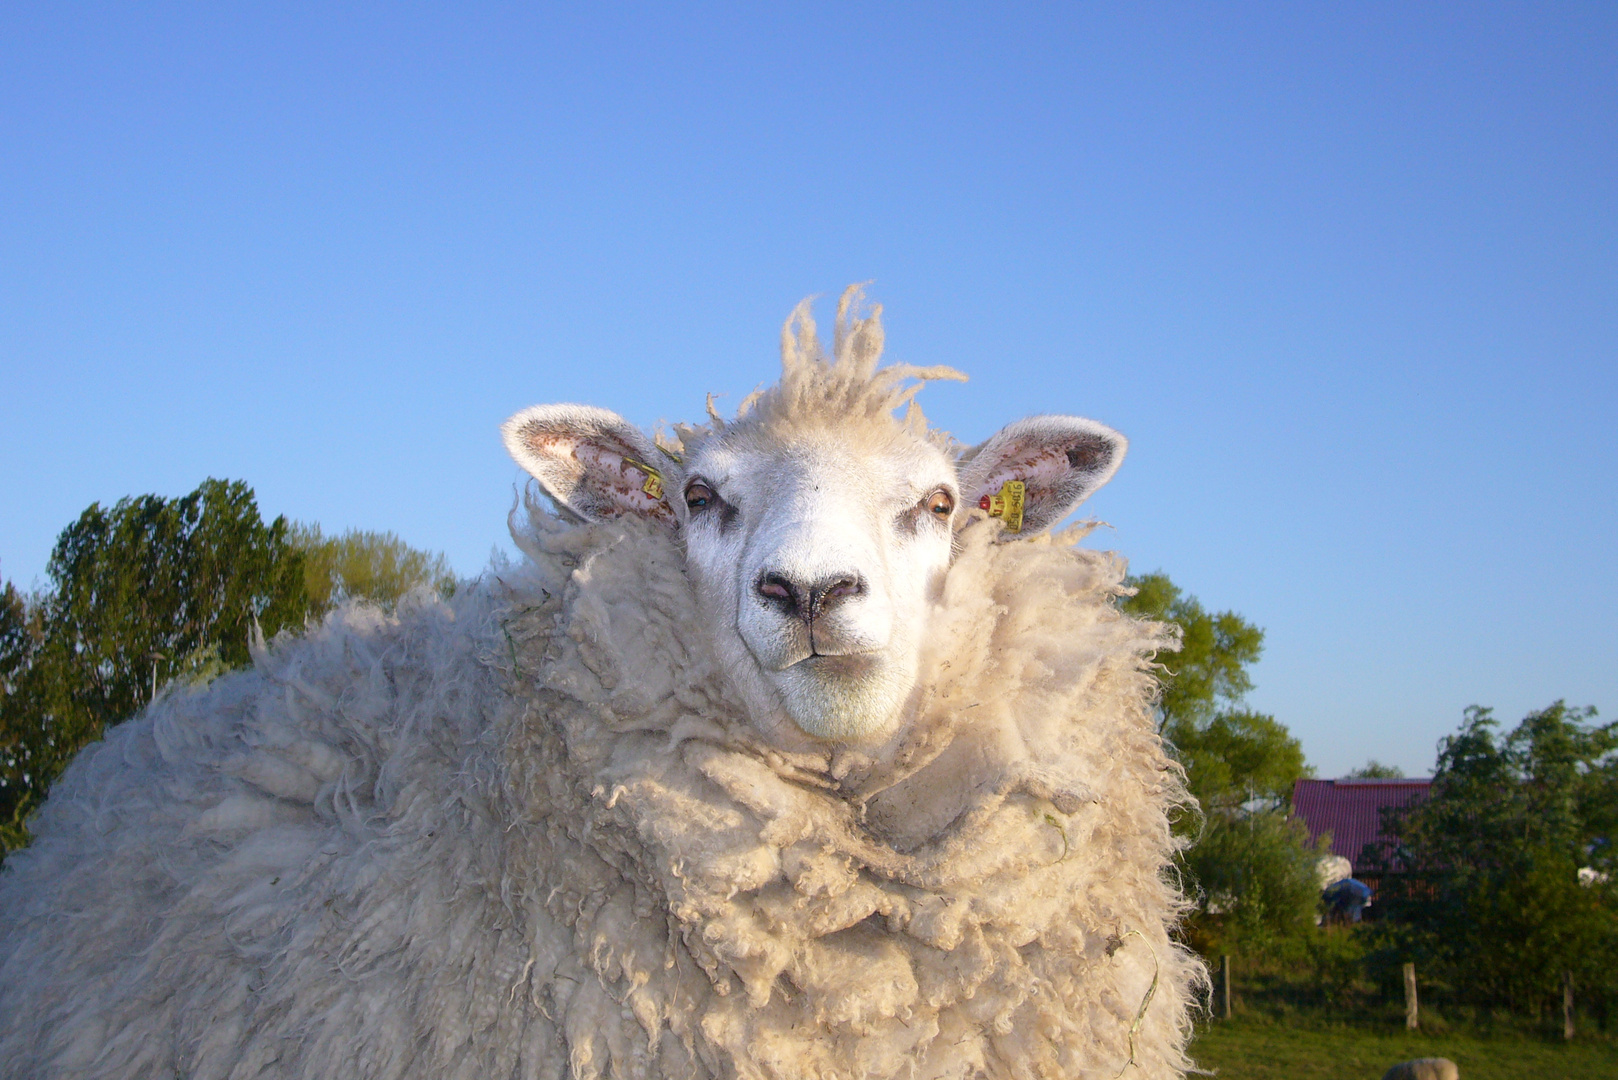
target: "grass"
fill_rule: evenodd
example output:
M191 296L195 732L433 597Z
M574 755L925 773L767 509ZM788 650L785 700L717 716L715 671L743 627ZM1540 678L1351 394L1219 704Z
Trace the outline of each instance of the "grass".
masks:
M1565 1043L1523 1034L1412 1033L1400 1030L1383 1033L1359 1028L1299 1028L1240 1018L1200 1025L1191 1052L1200 1068L1215 1072L1222 1080L1377 1080L1395 1063L1423 1056L1447 1057L1457 1063L1462 1080L1518 1080L1522 1078L1563 1078L1567 1080L1607 1080L1618 1075L1618 1045L1598 1038Z

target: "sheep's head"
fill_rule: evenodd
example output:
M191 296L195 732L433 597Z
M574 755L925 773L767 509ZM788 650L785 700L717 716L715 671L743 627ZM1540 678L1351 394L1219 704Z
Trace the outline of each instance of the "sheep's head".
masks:
M536 406L515 415L503 427L507 447L565 513L596 522L633 513L659 522L680 535L713 649L760 730L786 740L872 741L887 737L902 722L915 684L931 611L951 562L954 535L974 514L1001 517L1007 539L1032 535L1055 523L1112 476L1126 448L1122 435L1094 421L1069 416L1040 416L1013 423L976 448L963 448L929 427L911 399L920 380L963 377L947 368L876 367L882 344L879 307L858 318L859 290L849 289L839 306L834 357L825 357L805 301L784 327L782 383L743 402L737 417L678 429L679 443L663 447L613 412L580 405Z

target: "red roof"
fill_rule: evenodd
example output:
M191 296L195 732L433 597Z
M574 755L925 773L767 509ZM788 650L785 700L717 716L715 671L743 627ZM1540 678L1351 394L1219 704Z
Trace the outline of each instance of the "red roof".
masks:
M1354 865L1356 875L1369 869L1361 859L1364 846L1381 838L1381 808L1403 806L1426 799L1432 782L1430 778L1417 779L1347 779L1325 780L1301 779L1295 782L1291 812L1307 826L1312 841L1328 831L1331 835L1331 852L1349 859Z

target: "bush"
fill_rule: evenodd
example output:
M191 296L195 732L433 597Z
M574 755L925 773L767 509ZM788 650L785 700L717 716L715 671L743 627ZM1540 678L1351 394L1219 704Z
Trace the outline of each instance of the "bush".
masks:
M1397 947L1431 978L1449 987L1459 1001L1507 1008L1528 1015L1549 1015L1558 1011L1563 981L1570 972L1581 997L1609 1000L1618 992L1618 894L1613 885L1612 821L1618 790L1613 750L1618 749L1618 725L1589 723L1595 713L1558 703L1530 715L1502 739L1488 709L1470 708L1459 732L1442 742L1431 798L1426 803L1391 816L1383 831L1400 837L1400 847L1382 854L1388 868L1408 871L1391 875L1382 893Z
M1201 894L1201 909L1187 921L1185 932L1188 943L1208 956L1220 952L1267 953L1296 952L1316 927L1320 893L1316 864L1322 852L1309 843L1306 827L1275 809L1239 815L1211 814L1198 842L1181 857L1188 877Z

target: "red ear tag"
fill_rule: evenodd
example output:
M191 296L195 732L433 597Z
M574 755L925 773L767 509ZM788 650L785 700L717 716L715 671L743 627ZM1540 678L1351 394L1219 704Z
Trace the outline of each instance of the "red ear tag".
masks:
M1008 531L1019 532L1022 526L1025 498L1025 483L1019 480L1007 480L996 495L983 495L979 501L979 508L987 511L990 516L1000 518L1004 521Z

